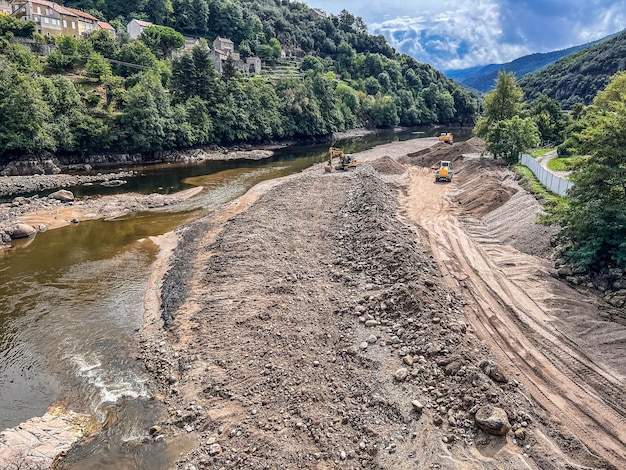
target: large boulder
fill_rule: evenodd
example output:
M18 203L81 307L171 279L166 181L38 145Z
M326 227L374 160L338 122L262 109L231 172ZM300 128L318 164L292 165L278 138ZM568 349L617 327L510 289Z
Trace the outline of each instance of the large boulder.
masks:
M480 408L475 415L475 421L477 426L486 433L497 436L505 436L511 428L506 412L502 409L488 405Z
M49 198L57 200L63 202L70 202L74 200L74 195L71 191L62 189L52 193L48 196Z
M25 238L33 236L37 233L37 229L29 224L21 223L17 223L14 227L10 234L12 239L16 239Z

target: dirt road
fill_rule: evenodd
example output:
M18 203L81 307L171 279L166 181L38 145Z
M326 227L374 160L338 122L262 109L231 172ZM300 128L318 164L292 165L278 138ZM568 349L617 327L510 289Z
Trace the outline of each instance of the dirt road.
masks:
M463 213L446 196L454 188L440 185L432 186L432 176L427 169L413 169L411 188L407 202L410 214L428 235L428 243L449 285L456 290L464 291L470 304L465 312L478 337L489 343L490 348L501 360L511 364L528 392L548 413L557 426L565 425L597 454L620 469L626 461L626 402L624 394L626 365L623 354L626 348L624 330L618 325L600 321L601 315L591 299L583 296L550 275L548 263L534 257L525 255L495 239L491 239L476 225L472 227L459 221L458 215Z
M197 447L179 461L178 468L317 468L408 468L509 469L622 468L626 467L624 419L626 327L603 321L592 300L572 291L552 276L548 261L534 255L548 253L550 230L534 225L538 204L523 194L504 170L491 162L469 157L477 142L447 146L422 139L379 147L357 156L364 163L355 171L326 173L320 167L258 189L233 205L222 216L193 223L184 232L162 289L171 328L157 333L153 322L143 341L143 358L160 386L171 414L163 424L164 436L183 432L196 439ZM435 184L429 165L438 159L454 160L458 169L452 184Z

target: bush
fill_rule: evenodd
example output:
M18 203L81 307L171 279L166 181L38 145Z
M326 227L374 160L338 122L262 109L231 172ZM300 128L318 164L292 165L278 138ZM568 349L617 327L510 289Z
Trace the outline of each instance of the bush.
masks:
M566 157L571 156L577 153L578 142L574 139L572 137L568 137L564 142L557 147L557 155L560 157Z

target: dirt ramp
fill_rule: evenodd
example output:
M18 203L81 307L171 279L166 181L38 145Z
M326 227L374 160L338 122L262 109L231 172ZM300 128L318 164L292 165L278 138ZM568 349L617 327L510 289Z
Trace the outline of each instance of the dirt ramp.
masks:
M453 144L439 143L431 147L408 154L406 159L402 159L402 163L407 163L430 167L442 160L447 160L457 162L463 159L463 155L470 154L479 154L484 152L485 148L484 142L480 139L474 137L469 140Z

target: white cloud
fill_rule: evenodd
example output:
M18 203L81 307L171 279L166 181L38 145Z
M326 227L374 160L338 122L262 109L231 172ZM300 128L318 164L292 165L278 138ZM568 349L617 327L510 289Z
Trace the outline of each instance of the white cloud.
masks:
M392 0L372 2L364 2L356 0L314 0L306 2L313 7L318 7L334 15L345 9L358 16L362 16L371 34L383 34L392 46L401 52L406 53L441 70L507 62L524 55L536 52L546 52L578 45L601 38L618 31L626 26L626 0L472 0L441 0L437 2L430 0Z

